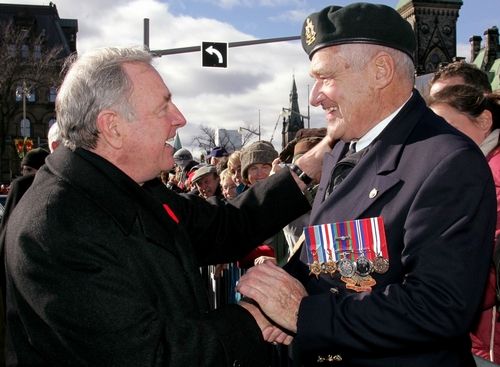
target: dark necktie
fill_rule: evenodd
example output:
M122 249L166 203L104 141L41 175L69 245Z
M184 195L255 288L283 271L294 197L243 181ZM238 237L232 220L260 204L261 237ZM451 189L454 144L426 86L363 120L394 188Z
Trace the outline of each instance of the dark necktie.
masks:
M334 188L340 184L347 176L350 172L364 155L366 152L366 148L356 152L356 142L352 142L349 147L345 155L335 166L332 173L325 195L325 199L333 192Z

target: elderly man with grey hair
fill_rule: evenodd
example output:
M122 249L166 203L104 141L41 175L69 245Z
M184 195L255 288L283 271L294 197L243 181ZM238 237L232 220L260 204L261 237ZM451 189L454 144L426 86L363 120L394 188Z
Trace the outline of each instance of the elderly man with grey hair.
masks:
M409 23L393 8L379 4L355 3L344 7L330 6L307 17L302 28L302 44L311 61L310 72L315 81L310 97L310 103L325 110L329 138L339 140L331 152L325 154L321 179L311 213L310 226L305 231L306 242L285 267L290 274L269 262L249 270L239 283L239 291L257 302L268 316L295 335L293 350L300 354L296 365L383 366L421 367L426 366L454 367L474 366L468 333L474 321L481 302L492 254L496 216L495 190L488 165L477 145L430 111L414 86L414 70L413 58L416 47L415 35ZM303 160L295 162L301 167Z
M179 195L166 188L157 177L160 171L171 169L174 164L172 144L177 130L186 124L186 120L173 101L172 93L153 66L151 54L142 50L127 48L104 48L81 55L71 66L57 96L56 108L63 145L50 155L9 221L5 242L7 285L7 365L42 366L268 366L265 339L289 342L290 338L272 325L256 306L248 303L210 311L207 295L199 273L199 265L233 262L295 217L310 209L301 191L305 186L294 173L283 171L255 189L249 190L231 203L210 202L191 195Z

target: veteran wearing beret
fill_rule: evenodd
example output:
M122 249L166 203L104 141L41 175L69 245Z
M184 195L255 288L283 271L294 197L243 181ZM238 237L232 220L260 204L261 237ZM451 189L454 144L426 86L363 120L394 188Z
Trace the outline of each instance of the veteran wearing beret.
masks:
M474 366L468 334L478 309L488 271L495 227L495 190L486 162L473 142L448 125L428 108L414 85L414 54L416 43L412 27L392 7L366 3L355 3L344 7L330 6L307 17L302 28L302 45L310 60L310 73L315 80L310 96L310 103L325 110L328 138L339 141L324 158L320 183L311 214L310 227L305 228L306 241L283 270L269 263L254 267L239 281L238 290L259 304L265 313L295 337L296 365L383 366ZM302 157L295 164L307 174L307 162Z

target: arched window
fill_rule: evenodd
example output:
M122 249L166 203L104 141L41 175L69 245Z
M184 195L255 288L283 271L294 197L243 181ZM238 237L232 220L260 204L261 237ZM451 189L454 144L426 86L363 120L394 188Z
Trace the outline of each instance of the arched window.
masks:
M49 102L55 102L57 94L57 88L55 86L51 86L49 92Z
M27 118L25 119L21 119L20 124L20 135L24 137L30 137L31 135L31 123L29 119Z

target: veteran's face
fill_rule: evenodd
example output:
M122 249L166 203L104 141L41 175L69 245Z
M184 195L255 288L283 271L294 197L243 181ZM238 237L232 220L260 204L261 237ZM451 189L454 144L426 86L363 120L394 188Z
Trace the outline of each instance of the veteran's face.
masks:
M132 83L132 93L130 99L135 115L133 121L127 122L124 139L124 154L121 161L134 172L135 181L142 183L157 176L162 170L170 170L174 165L173 152L173 141L177 129L187 124L185 118L172 101L172 95L159 74L152 66L141 63L130 63L123 66Z
M353 70L346 58L341 55L338 45L317 50L312 57L310 73L315 80L310 96L310 103L314 106L321 106L326 114L328 134L334 139L340 139L344 141L349 141L360 138L368 131L372 122L369 115L370 108L374 109L373 90L370 86L371 76L369 72L370 68L366 66L361 70Z

